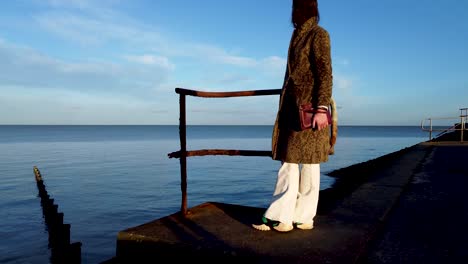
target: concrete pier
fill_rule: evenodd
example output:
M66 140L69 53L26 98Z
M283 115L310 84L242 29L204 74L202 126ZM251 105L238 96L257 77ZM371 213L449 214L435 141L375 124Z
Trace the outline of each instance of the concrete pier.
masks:
M468 200L466 196L468 185L468 144L459 142L424 142L379 158L336 171L333 176L337 178L336 186L320 193L318 214L315 220L315 228L311 230L295 230L285 233L273 231L260 232L252 228L251 223L258 223L265 209L238 205L209 202L190 208L187 217L178 213L120 231L117 236L116 256L106 263L160 263L178 260L191 260L258 263L468 263Z

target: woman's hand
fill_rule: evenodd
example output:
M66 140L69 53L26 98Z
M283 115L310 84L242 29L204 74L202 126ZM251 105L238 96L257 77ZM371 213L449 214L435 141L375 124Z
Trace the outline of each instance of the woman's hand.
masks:
M315 128L317 128L317 130L321 130L328 127L328 120L326 112L318 111L320 112L315 113L313 117L312 123L312 127Z

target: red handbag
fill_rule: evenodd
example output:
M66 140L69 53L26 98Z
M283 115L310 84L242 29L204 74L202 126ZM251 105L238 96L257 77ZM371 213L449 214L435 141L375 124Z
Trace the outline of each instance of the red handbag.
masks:
M309 104L303 104L299 106L299 117L301 130L304 130L312 128L312 120L315 113L317 113L318 109L313 108L311 103L307 103ZM332 123L332 119L331 114L329 110L326 111L326 112L328 123L330 126ZM325 109L320 109L321 112Z

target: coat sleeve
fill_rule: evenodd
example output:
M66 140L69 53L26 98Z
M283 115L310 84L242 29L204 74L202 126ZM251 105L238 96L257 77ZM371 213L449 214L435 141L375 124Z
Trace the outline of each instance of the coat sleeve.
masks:
M331 102L332 91L333 81L332 68L331 55L330 38L328 33L325 29L320 29L313 40L312 45L311 59L315 66L317 78L316 79L318 91L317 92L318 97L317 100L317 105L324 106L329 106Z

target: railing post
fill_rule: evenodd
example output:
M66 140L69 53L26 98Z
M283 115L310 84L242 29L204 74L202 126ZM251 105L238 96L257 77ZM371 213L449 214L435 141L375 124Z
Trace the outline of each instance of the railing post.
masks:
M181 201L181 211L183 215L187 215L187 168L186 145L186 95L180 93L180 117L179 122L180 144L181 147L180 152L181 156L180 157L181 179L181 190L182 194Z
M430 124L429 136L429 140L432 140L432 120L433 119L429 118Z
M463 109L459 109L461 110L460 117L461 121L460 125L461 123L460 129L461 127L460 134L461 136L460 141L463 142L464 140L464 134L465 124L465 120L467 117L466 113L464 116L463 111Z

